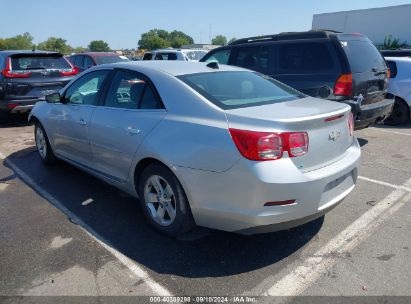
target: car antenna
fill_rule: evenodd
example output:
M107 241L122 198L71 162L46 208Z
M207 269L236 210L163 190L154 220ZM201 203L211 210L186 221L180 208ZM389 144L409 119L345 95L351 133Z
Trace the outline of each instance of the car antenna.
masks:
M219 66L217 62L213 61L214 62L210 62L206 65L208 68L215 69L219 69Z

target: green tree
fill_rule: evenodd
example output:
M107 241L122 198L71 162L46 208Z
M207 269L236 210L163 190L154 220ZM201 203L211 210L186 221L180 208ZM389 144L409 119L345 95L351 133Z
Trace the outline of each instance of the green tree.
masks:
M108 43L102 40L92 40L88 46L88 47L90 51L99 52L106 52L110 51L110 47L109 47Z
M42 42L37 45L37 49L41 50L56 51L57 51L64 54L68 54L72 52L72 47L68 45L65 39L54 37L49 37L46 41Z
M215 36L212 40L212 45L226 45L227 43L227 38L225 36L221 35L219 35Z
M26 33L12 37L8 38L0 39L0 49L5 49L12 50L10 49L21 50L28 50L33 48L33 36L31 36L27 31Z
M180 48L182 45L193 44L194 42L193 38L186 34L180 31L174 31L170 33L169 38L170 36L169 41L170 43L173 48Z
M238 39L234 37L230 39L228 43L229 44L230 44L237 40Z
M154 29L142 34L141 38L138 42L139 49L144 49L151 50L155 49L171 47L178 48L185 44L189 44L193 43L193 38L184 33L180 31L176 31L169 32L164 30L158 29Z
M388 35L386 35L384 39L384 42L381 48L384 50L391 49L397 49L401 48L406 47L408 46L406 42L401 43L399 38L395 38L390 34Z
M87 49L83 47L76 47L72 49L72 52L75 53L82 53L86 51Z

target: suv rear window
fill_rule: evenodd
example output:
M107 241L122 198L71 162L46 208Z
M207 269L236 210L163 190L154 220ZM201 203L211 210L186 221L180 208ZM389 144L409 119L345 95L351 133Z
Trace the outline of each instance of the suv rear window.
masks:
M371 72L373 68L380 70L385 70L385 65L384 60L382 56L375 46L369 41L354 40L348 41L341 41L344 50L350 63L352 73L356 73Z
M67 60L60 55L44 55L38 54L40 55L15 55L11 57L11 68L14 70L25 70L46 69L70 69L71 67Z
M305 97L305 95L269 77L255 72L232 71L228 72L215 72L191 74L179 76L177 77L186 83L209 100L218 106L223 109L231 109L277 103L301 98Z
M279 48L279 64L281 74L304 73L305 72L323 70L331 70L334 66L332 57L326 44L319 42L314 42L310 43L290 43L282 44Z

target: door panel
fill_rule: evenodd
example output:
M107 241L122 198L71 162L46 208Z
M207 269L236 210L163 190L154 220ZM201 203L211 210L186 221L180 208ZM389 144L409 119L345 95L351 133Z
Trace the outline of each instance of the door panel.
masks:
M98 107L93 114L92 121L90 127L90 143L95 162L94 168L111 178L119 182L126 182L131 164L135 154L138 148L146 136L163 118L167 113L163 110L131 110L102 107Z
M117 70L113 77L103 106L97 108L93 114L90 129L90 142L96 169L112 179L121 182L126 182L132 161L137 150L145 137L161 120L167 114L160 99L149 80L142 74L125 70Z
M56 153L66 158L86 166L91 166L93 162L89 141L89 126L92 115L94 111L97 107L99 98L104 81L111 70L99 70L86 74L73 83L63 94L64 104L60 103L53 105L49 118L50 123L53 127L53 146Z

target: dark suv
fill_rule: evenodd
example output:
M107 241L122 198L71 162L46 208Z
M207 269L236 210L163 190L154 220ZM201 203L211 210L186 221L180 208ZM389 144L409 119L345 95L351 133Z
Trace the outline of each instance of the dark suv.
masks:
M0 122L5 121L13 114L24 113L29 112L39 98L63 88L78 72L60 53L39 51L0 51Z
M387 97L388 69L382 56L366 36L359 34L350 34L327 31L308 31L247 38L238 40L226 46L215 49L206 55L201 61L216 61L222 64L234 65L254 70L274 78L308 95L346 103L350 105L355 118L355 128L359 129L367 127L376 121L384 119L391 113L394 101L391 97Z

